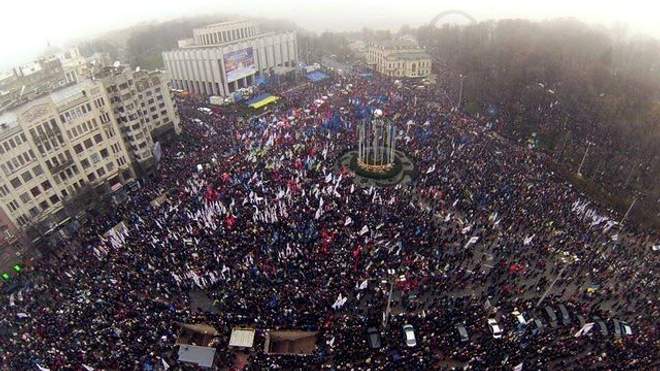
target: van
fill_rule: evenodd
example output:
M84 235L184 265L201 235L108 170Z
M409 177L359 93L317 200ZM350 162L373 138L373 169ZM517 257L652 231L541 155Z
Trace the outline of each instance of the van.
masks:
M381 337L380 333L377 328L373 327L369 327L367 330L367 336L369 347L372 349L380 349L382 345Z

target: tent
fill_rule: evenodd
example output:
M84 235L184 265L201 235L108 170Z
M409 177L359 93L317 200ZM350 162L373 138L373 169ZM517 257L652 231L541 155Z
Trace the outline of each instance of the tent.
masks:
M229 344L230 347L241 347L250 348L253 346L256 329L252 328L233 328L231 334Z
M329 78L330 77L326 74L320 71L314 71L306 75L307 78L313 82L318 82Z
M263 94L258 95L245 102L245 104L252 108L257 109L261 108L280 99L280 98L267 93L263 93Z
M178 356L179 362L183 362L190 363L194 364L201 368L212 369L214 365L214 361L216 350L215 348L205 347L190 345L185 345L181 344L179 349Z

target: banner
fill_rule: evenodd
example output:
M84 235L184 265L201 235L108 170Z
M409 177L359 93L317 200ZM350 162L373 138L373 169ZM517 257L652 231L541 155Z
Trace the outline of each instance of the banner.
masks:
M256 73L257 70L254 58L253 48L252 47L224 54L224 64L227 82L232 82L252 74Z

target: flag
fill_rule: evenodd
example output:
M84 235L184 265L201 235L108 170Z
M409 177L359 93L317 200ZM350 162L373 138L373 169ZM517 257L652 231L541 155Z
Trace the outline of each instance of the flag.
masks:
M533 235L524 239L524 244L525 246L529 245L535 236L535 234L533 234Z
M362 235L368 232L369 230L369 229L366 225L359 231L359 235Z
M366 279L359 285L358 289L361 290L363 290L367 288L368 284L368 280Z
M50 369L46 368L43 367L36 363L35 364L39 371L50 371Z
M464 248L466 248L470 245L476 243L479 239L479 237L477 236L472 236L465 245Z
M436 166L434 163L426 172L426 174L429 174L434 172L436 168Z
M82 364L82 367L88 371L92 371L95 369L92 367L88 366L84 364Z
M513 371L522 371L523 367L523 363L522 362L520 363L514 367Z
M350 216L346 219L344 226L347 226L351 224L352 222L352 220Z
M164 370L168 370L170 368L169 364L164 360L166 359L161 359L163 366Z
M578 337L579 337L583 335L587 335L590 331L594 325L593 321L589 323L587 323L573 336Z

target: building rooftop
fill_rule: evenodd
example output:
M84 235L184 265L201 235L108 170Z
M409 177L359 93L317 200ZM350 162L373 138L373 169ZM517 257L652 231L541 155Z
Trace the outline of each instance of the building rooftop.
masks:
M217 23L207 25L200 27L196 28L201 30L204 29L208 29L225 26L242 23L249 22L251 21L247 19L242 19L238 18L240 19L233 19L224 21Z
M407 52L409 51L401 52L395 52L390 54L385 58L388 60L399 60L403 59L406 60L429 59L431 58L429 54L421 50L419 51L415 51Z
M96 86L95 82L91 80L84 80L77 84L72 85L56 90L52 91L50 95L55 105L61 105L66 103L86 96L90 90Z

